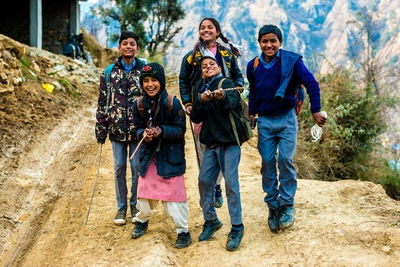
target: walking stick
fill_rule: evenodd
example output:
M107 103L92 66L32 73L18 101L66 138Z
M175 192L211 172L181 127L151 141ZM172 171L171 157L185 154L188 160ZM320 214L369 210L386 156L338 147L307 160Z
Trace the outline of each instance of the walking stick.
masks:
M147 134L146 133L145 131L142 138L143 139L141 139L133 153L130 158L130 160L133 158L139 148L141 144L145 138Z
M86 218L85 225L87 224L91 206L93 199L96 186L99 174L100 164L101 159L102 145L104 144L100 144L100 148L99 157L97 173L94 186L93 189L93 190L90 203L88 210L87 216Z
M189 117L189 119L190 125L193 139L194 141L195 150L198 166L199 171L200 169L200 161L199 154L197 148L196 141L194 133L194 131L193 127L192 122L190 119Z

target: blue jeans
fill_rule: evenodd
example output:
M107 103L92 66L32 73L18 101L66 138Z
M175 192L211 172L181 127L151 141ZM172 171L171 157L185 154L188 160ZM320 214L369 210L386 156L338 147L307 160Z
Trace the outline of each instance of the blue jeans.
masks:
M258 149L262 159L262 166L261 170L263 191L267 193L264 200L270 208L278 208L284 205L293 205L297 186L296 171L293 160L296 150L297 136L298 128L297 119L294 108L286 113L274 115L259 116L257 120L258 134ZM279 173L279 187L278 184L276 162L276 152L279 147L278 163Z
M115 181L116 195L118 210L123 208L127 209L127 192L126 177L127 161L128 155L127 157L128 148L129 146L129 158L133 153L137 146L137 142L125 142L111 141L113 153L114 163L114 171ZM136 207L137 201L137 188L138 180L137 157L136 153L135 157L130 160L130 165L132 176L131 196L130 201L130 207Z
M199 174L198 183L200 195L200 203L203 210L203 215L205 220L213 220L217 218L215 206L215 188L218 175L221 170L225 180L225 187L229 213L231 220L231 224L235 225L242 224L240 192L238 172L238 168L240 160L241 151L239 146L235 145L219 145L213 148L207 147L204 154Z

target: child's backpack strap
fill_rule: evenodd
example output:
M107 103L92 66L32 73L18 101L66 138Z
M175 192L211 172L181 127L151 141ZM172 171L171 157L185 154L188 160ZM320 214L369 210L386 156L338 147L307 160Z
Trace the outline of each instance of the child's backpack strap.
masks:
M144 106L142 102L142 100L143 96L139 96L141 97L137 98L137 105L139 112L142 117L144 117Z
M255 74L255 72L259 64L259 57L258 56L254 59L253 68L253 74Z
M105 79L107 92L106 105L106 113L107 115L108 111L110 104L109 102L111 93L111 72L115 64L110 64L112 65L107 66L105 70Z
M173 107L173 95L170 95L168 94L167 102L168 106L168 112L169 116L171 116Z

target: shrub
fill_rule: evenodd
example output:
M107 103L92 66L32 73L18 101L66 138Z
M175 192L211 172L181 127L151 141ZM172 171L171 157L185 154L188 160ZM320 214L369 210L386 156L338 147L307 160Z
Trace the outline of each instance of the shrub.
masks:
M369 86L363 87L358 86L356 75L349 70L342 68L337 68L331 73L320 78L322 109L328 113L328 121L323 130L323 138L317 143L310 146L310 129L315 123L310 112L302 112L299 118L300 126L298 151L310 157L312 166L296 163L301 174L301 168L314 169L309 178L324 180L353 179L367 180L377 182L380 176L379 169L383 166L383 161L380 157L378 151L380 147L379 137L387 128L387 121L385 117L385 111L396 103L393 99L379 94L377 90ZM299 155L297 160L303 156Z

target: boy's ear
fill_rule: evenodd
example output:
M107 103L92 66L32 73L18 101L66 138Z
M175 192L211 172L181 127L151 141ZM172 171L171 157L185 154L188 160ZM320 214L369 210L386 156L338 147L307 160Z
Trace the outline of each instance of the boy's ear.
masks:
M203 74L202 72L201 75L202 79L206 79L205 78Z

